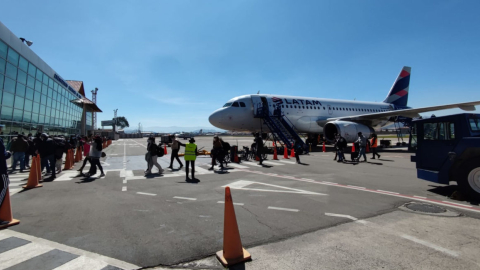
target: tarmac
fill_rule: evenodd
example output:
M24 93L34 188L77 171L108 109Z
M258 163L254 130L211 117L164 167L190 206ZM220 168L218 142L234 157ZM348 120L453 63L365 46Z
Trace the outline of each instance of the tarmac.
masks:
M44 182L42 188L23 191L18 187L26 182L21 174L12 175L10 188L13 214L22 223L0 232L0 270L5 260L22 251L22 246L33 244L41 245L57 259L57 267L75 269L72 265L88 260L93 269L132 269L144 267L207 269L223 268L212 255L222 249L223 231L224 190L227 185L231 188L239 228L243 245L252 255L253 260L231 269L440 269L478 269L480 265L478 235L480 208L477 202L452 200L448 198L456 189L456 185L444 186L416 179L415 163L410 162L411 153L399 152L380 152L382 158L364 163L349 162L345 164L333 161L334 152L316 152L301 156L302 164L295 164L294 159L286 159L272 160L271 154L263 167L251 161L228 165L226 170L209 171L211 158L198 156L196 164L198 182L185 182L185 170L175 162L173 170L166 169L170 160L169 154L158 160L166 172L144 177L146 144L145 139L119 139L105 150L107 157L101 160L107 177L86 179L73 170L63 172L53 182ZM460 214L456 217L434 216L402 211L399 207L412 201L436 205ZM254 141L252 137L224 137L231 145L248 146ZM24 267L41 261L42 253L34 252L16 269L40 269ZM211 149L212 137L196 137L198 148ZM2 244L11 247L2 252Z

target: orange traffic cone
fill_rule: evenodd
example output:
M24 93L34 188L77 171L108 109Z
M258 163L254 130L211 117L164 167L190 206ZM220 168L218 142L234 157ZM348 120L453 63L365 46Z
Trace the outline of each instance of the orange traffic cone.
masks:
M38 173L37 166L36 158L34 157L32 161L32 165L30 171L28 180L26 185L23 186L24 189L30 189L44 186L40 184L39 183L39 178L37 174Z
M355 144L352 144L352 148L351 152L354 153L355 151Z
M291 155L289 156L294 157L295 157L294 146L293 142L292 144Z
M257 154L255 157L255 161L260 161L260 160Z
M168 146L164 145L164 153L165 155L168 154L167 151L167 147Z
M229 186L225 188L225 199L224 222L224 229L223 250L217 252L216 255L218 259L225 267L229 267L235 264L246 261L251 260L251 254L243 248L242 245L237 222L231 194Z
M287 147L285 145L284 148L284 159L289 159Z
M40 155L37 155L36 158L37 159L36 164L36 170L37 174L36 174L38 178L39 182L43 180L42 176L41 161Z
M368 144L366 146L366 153L370 153L370 148Z
M71 157L71 160L70 158L71 162L71 166L73 167L75 163L74 152L74 151L72 148L70 153Z
M63 170L67 170L71 169L70 153L70 150L67 150L65 163L64 168Z
M322 147L323 152L326 152L325 142L323 142L323 149Z
M234 162L236 163L240 163L238 156L238 148L235 148L234 158Z
M16 225L20 223L20 221L16 219L13 219L11 207L9 191L9 187L8 189L7 187L5 197L2 205L0 208L0 220L6 221L10 222L4 225L0 225L0 229L2 229L6 228L10 226Z
M277 149L275 144L274 149L273 161L274 160L278 160L277 153Z

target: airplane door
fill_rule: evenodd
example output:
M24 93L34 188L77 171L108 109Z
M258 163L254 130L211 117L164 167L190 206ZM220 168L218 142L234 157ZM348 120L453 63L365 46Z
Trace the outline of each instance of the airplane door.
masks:
M328 114L331 115L333 114L333 111L331 106L329 105L327 105L328 109Z

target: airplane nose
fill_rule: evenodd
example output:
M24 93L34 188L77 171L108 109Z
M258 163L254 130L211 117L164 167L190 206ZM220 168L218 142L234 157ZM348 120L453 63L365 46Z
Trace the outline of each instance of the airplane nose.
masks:
M213 113L209 116L209 122L214 126L218 128L222 128L220 126L222 121L222 117L220 112L217 111Z

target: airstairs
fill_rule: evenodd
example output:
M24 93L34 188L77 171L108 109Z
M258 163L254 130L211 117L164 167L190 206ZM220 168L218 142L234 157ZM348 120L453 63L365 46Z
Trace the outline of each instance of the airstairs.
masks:
M276 106L273 112L274 113L270 112L269 107L260 105L255 108L254 117L263 119L265 124L267 125L275 140L283 142L287 147L287 148L291 149L295 140L300 141L305 152L308 152L308 147L298 134L295 127L283 113L280 106Z

